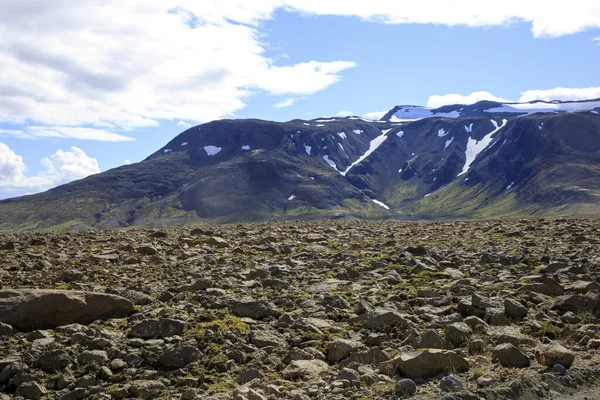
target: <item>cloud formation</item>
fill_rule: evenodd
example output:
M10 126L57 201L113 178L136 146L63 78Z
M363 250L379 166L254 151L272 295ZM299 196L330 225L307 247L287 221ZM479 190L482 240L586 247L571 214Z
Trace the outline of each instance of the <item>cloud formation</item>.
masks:
M384 116L387 112L388 111L375 111L371 112L368 112L362 115L367 119L376 120L378 120Z
M482 100L487 100L501 102L529 102L537 100L548 101L554 100L573 101L596 99L600 98L600 87L578 88L572 88L556 87L558 88L539 90L527 90L522 93L518 100L510 100L499 97L485 91L475 92L468 95L455 94L437 95L430 96L426 106L435 108L451 104L473 104Z
M8 0L0 3L0 29L3 39L0 43L0 122L25 123L31 121L40 125L55 127L93 126L98 128L131 129L158 125L161 120L182 120L192 123L203 122L229 115L244 107L246 98L254 93L265 92L277 95L314 94L340 80L339 73L355 65L348 61L313 61L280 66L264 55L265 47L258 23L269 18L282 3L271 1L246 2L239 0L232 1L150 0L142 2L102 1L62 1L50 7L46 0ZM63 129L51 128L63 137L72 135ZM87 136L94 132L79 132Z
M17 154L5 144L0 142L0 198L10 197L43 191L58 185L70 182L100 172L100 168L96 159L87 155L83 150L74 146L67 151L59 150L50 156L42 159L41 163L45 168L42 172L30 176L26 175L27 167L21 156Z
M295 100L296 99L291 98L287 98L278 103L277 103L272 107L278 108L282 108L292 106Z
M473 104L479 101L486 100L496 101L501 102L507 102L511 100L509 100L498 97L488 92L484 91L479 91L466 95L456 94L436 95L430 96L426 106L429 107L435 108L450 104Z
M578 88L571 88L557 87L557 88L545 90L528 90L521 93L521 97L519 98L519 102L527 102L537 100L542 100L546 101L555 100L569 100L573 101L595 99L600 98L600 87Z
M433 24L481 27L505 25L521 21L530 23L534 37L565 35L600 26L600 6L596 0L572 0L568 8L559 2L507 0L500 2L428 0L407 2L347 0L342 7L337 0L242 0L200 1L193 0L88 1L7 0L0 3L0 74L0 121L51 127L37 132L55 137L100 137L104 140L125 140L113 134L106 135L96 131L66 131L65 127L91 127L99 129L126 130L159 125L161 120L179 120L188 123L199 123L232 115L243 107L250 96L262 92L289 97L314 94L340 81L342 71L357 66L350 60L311 60L289 65L277 65L286 59L270 59L265 55L266 43L261 23L273 17L278 10L314 15L334 15L356 17L377 23L396 24Z
M446 0L423 0L416 2L407 2L383 0L372 0L367 2L360 0L348 0L343 2L343 7L337 0L285 0L281 2L289 9L317 15L337 15L358 17L371 21L393 24L437 24L449 26L458 26L485 27L511 24L517 22L526 22L531 24L531 30L534 37L553 37L571 34L587 29L600 27L600 5L597 0L572 0L567 8L563 3L555 1L533 0L526 1L516 0L507 0L496 2L473 0L456 0L451 2Z

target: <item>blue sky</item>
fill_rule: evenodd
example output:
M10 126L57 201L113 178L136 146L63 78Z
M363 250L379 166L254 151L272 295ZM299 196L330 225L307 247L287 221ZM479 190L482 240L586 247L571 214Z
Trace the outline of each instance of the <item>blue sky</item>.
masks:
M418 4L375 0L368 2L323 0L269 0L252 2L252 9L242 0L226 0L218 3L187 0L149 1L124 5L110 0L100 8L92 1L54 7L41 0L37 7L22 7L20 0L7 0L0 8L0 198L35 192L130 162L139 162L189 126L219 118L259 118L279 121L351 114L373 117L397 104L438 105L460 102L469 103L483 98L516 101L543 99L582 99L600 97L600 79L596 71L600 61L600 7L591 0L583 0L568 10L540 1L480 5L469 1L445 2L430 0Z

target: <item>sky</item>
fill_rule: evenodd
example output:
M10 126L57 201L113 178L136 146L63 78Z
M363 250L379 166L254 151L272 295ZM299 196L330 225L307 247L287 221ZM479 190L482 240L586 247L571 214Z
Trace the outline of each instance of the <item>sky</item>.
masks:
M188 127L221 118L256 118L279 121L353 115L376 119L398 103L435 107L457 103L469 104L483 99L507 101L600 99L600 3L596 0L539 0L490 2L477 0L432 0L410 1L368 0L132 0L64 0L56 3L45 0L3 0L0 4L0 199L34 193L119 166L141 161Z

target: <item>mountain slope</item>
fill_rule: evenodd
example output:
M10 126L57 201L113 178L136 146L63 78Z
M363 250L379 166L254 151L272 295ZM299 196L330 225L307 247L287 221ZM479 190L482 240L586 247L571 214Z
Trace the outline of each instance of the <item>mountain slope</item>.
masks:
M454 218L547 215L590 215L600 211L600 101L583 102L542 102L519 104L483 102L468 106L447 106L434 110L418 107L396 106L381 121L368 121L357 118L327 118L308 121L296 120L283 123L254 120L227 120L215 121L186 130L142 162L121 167L34 195L0 201L0 229L24 229L147 226L158 226L208 221L224 222L342 217L373 218ZM532 112L540 109L552 111L541 113Z

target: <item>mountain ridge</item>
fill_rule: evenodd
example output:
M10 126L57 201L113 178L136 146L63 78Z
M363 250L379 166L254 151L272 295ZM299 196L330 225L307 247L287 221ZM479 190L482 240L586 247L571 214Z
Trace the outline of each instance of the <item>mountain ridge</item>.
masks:
M488 218L557 215L593 215L600 212L600 101L510 103L529 105L525 112L506 112L506 103L483 101L469 106L451 105L434 109L396 106L377 122L355 117L333 117L275 122L256 119L211 121L185 130L140 163L120 167L34 195L0 201L0 229L31 229L184 225L202 222L235 222L286 219L348 218L389 219ZM548 107L545 112L531 112L541 105Z

